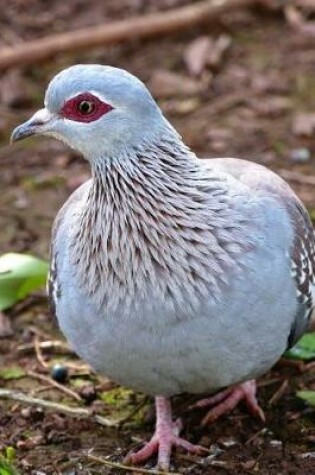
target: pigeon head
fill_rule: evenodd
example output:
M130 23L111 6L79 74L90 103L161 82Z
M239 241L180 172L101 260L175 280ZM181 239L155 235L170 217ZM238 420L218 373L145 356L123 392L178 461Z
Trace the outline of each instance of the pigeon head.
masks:
M126 71L114 67L98 65L75 65L64 70L52 79L47 89L45 97L45 107L37 112L26 122L17 127L13 132L11 138L13 142L35 134L49 135L61 140L84 155L91 162L110 157L116 157L146 141L150 141L166 122L158 106L147 89L141 81Z

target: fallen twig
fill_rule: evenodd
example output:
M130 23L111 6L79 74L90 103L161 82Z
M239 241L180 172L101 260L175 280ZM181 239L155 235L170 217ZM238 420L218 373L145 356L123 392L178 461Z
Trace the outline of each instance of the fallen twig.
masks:
M245 442L245 446L247 446L249 445L259 437L265 433L268 429L265 427L258 431L253 435Z
M103 426L110 427L119 427L119 421L112 420L93 413L87 409L83 408L67 406L66 405L38 398L34 398L27 395L21 392L13 390L3 389L0 388L0 399L14 400L20 402L24 404L42 407L56 412L60 412L72 417L75 417L89 419Z
M257 381L257 387L260 388L269 386L279 382L282 381L282 378L278 377L274 378L272 378L267 380Z
M47 384L47 385L35 388L31 390L30 391L29 395L32 397L36 397L34 396L40 393L51 389L51 386Z
M59 383L48 376L39 374L32 371L27 371L27 375L33 378L47 383L51 386L59 390L64 393L73 398L77 401L82 402L82 399L78 394L67 387L60 384Z
M129 471L135 473L143 474L156 475L181 475L178 473L173 472L171 473L163 471L146 469L142 468L138 468L134 466L130 466L107 460L100 457L95 456L88 453L86 457L90 460L109 467L121 470Z
M204 24L217 19L222 13L245 7L256 5L258 0L205 0L194 4L158 13L147 14L110 23L105 23L66 33L56 34L43 38L25 42L12 47L5 47L0 50L0 70L19 65L34 64L47 59L57 54L86 49L98 46L111 45L132 40L153 37L157 35L180 31L200 24Z
M39 338L38 335L35 335L34 340L34 346L37 359L40 364L43 368L47 369L49 366L44 359L44 358L41 351Z
M268 405L271 406L277 402L279 401L286 391L289 385L289 382L286 378L280 386L268 401Z
M49 341L51 340L47 341L38 342L38 347L42 350L56 352L54 351L59 351L66 354L71 354L75 353L73 351L68 345L61 341L57 340L55 340ZM34 343L28 343L26 344L22 344L17 347L17 351L25 354L36 351Z

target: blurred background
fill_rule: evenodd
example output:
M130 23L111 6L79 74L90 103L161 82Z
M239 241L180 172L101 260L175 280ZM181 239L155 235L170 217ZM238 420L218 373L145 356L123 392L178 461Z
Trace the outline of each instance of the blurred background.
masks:
M45 89L50 79L63 68L76 63L101 63L127 69L146 83L167 117L182 135L185 142L201 157L241 157L263 164L275 170L290 183L315 217L315 0L297 0L292 2L231 0L196 2L181 0L60 0L10 0L1 6L0 21L0 254L8 252L30 253L44 259L48 258L51 226L57 211L70 194L89 177L89 167L78 154L55 140L34 138L9 146L11 130L42 106ZM202 468L195 459L176 458L176 469L182 473L231 473L292 474L315 473L315 453L314 410L305 407L295 396L296 389L315 389L314 367L306 370L304 361L295 361L288 367L279 366L261 382L262 398L271 427L263 434L259 424L239 412L209 432L192 429L194 442L208 443L216 461L220 450L221 468L210 463ZM107 399L106 392L113 389L109 382L92 374L86 369L78 377L77 361L73 355L69 355L39 293L10 310L0 318L0 368L21 368L20 377L2 376L4 386L14 390L28 387L30 392L57 401L68 397L51 385L51 367L58 361L69 363L68 387L78 395L77 403L89 403L113 416L113 400L127 405L127 411L143 401L140 396L120 392ZM22 473L121 473L117 470L104 466L96 468L79 453L93 445L107 455L119 456L138 439L132 439L128 428L115 436L106 429L98 427L89 419L85 422L24 408L0 401L0 451L13 446L17 465ZM93 37L100 25L109 35L97 44ZM58 352L53 345L43 357L44 341L61 341ZM146 427L136 420L142 437L147 438ZM75 32L81 29L83 36L79 43ZM31 372L47 377L48 381L32 376ZM119 28L119 40L111 38ZM282 428L284 417L287 421L287 430ZM310 452L312 456L299 457Z

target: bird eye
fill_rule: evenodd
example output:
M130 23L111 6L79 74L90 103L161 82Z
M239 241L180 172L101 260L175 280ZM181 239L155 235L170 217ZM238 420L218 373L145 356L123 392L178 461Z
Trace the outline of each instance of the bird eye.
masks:
M86 123L92 122L98 119L109 112L114 108L109 104L99 99L99 98L88 92L85 92L71 98L66 101L62 106L60 112L61 116L69 120Z
M78 105L78 109L81 114L86 115L90 114L94 111L95 107L95 106L94 102L85 100L83 101L81 101Z

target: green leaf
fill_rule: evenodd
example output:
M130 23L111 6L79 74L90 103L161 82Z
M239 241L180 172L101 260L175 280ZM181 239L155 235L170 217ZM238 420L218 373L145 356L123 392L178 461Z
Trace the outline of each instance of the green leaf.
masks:
M16 457L16 453L14 447L10 446L9 446L5 448L5 457L7 462L10 463L14 462L14 461Z
M0 369L0 378L4 379L5 380L9 380L18 379L24 376L25 376L25 372L22 367L16 366L10 366L12 367L4 368Z
M83 378L75 377L70 380L70 385L74 387L79 389L87 385L88 380Z
M307 391L301 391L297 392L297 396L308 402L310 405L315 406L315 391L309 391L305 390Z
M11 307L18 301L24 298L33 291L43 286L46 282L48 270L48 263L35 257L28 255L13 253L9 253L0 257L0 311Z
M286 356L293 359L297 359L306 360L315 359L315 332L306 334L299 340L295 346L285 353L285 357Z
M16 469L8 462L3 458L0 458L0 475L19 475Z
M133 392L132 390L120 387L118 387L101 393L100 396L102 400L106 403L110 405L118 405L122 403L128 403L128 401Z

